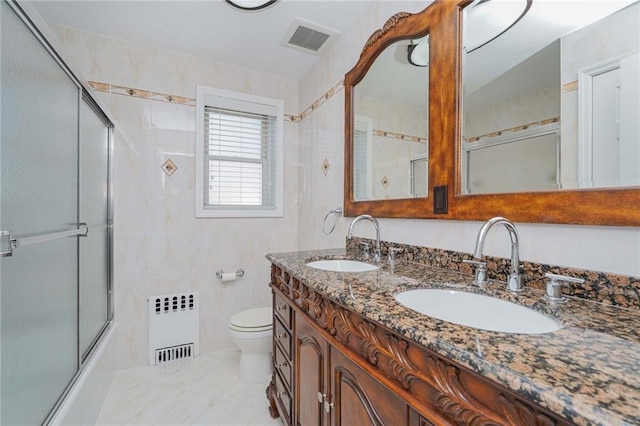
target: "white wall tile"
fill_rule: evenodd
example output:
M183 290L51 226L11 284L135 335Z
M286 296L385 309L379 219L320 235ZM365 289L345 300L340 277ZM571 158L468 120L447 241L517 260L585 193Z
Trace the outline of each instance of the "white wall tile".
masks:
M195 145L195 107L125 95L99 93L102 102L109 107L116 123L115 206L115 315L119 325L119 368L125 368L148 363L148 328L147 299L153 295L197 291L200 295L201 324L201 351L205 352L233 346L227 331L228 320L237 310L270 305L269 266L264 256L269 252L296 250L297 246L297 169L289 167L297 158L297 124L285 124L285 218L263 219L196 219L194 211ZM195 86L200 84L284 99L286 113L298 114L298 81L243 69L72 29L66 27L63 40L72 58L88 80L176 96L195 97ZM246 270L245 276L233 282L223 284L215 278L215 270L233 271L240 267ZM178 168L172 176L167 176L160 167L170 158Z
M110 108L116 122L115 209L115 282L116 318L119 324L119 367L124 368L147 363L147 297L170 292L195 291L200 292L201 350L205 352L232 346L226 327L230 315L240 310L272 303L268 286L269 264L264 257L266 253L303 249L341 247L351 218L339 218L333 233L328 236L322 233L322 221L328 211L342 205L343 196L344 91L340 91L301 122L285 124L285 216L277 219L194 219L195 119L192 107L100 92L99 99ZM427 6L429 1L373 2L369 14L363 14L350 31L343 33L335 44L299 82L292 80L67 28L56 29L76 66L90 80L179 96L194 97L196 84L200 84L285 99L285 113L297 115L343 79L345 73L354 66L366 39L394 13L401 10L415 12ZM636 228L587 227L562 225L519 224L522 241L522 259L640 276L640 230ZM382 238L389 241L471 252L481 223L433 220L381 219ZM496 230L487 242L486 254L508 257L507 232ZM232 271L239 267L245 268L246 276L233 282L222 283L214 277L217 269ZM169 158L179 167L173 176L167 177L160 167ZM365 226L356 229L356 235L372 237L372 230ZM327 176L321 169L325 157L331 165Z

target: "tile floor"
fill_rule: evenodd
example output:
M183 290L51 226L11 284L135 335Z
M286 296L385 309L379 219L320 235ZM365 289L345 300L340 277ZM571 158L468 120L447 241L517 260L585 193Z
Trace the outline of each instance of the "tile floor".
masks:
M203 354L195 358L179 361L168 365L151 367L138 367L117 372L95 425L265 425L282 425L279 419L271 419L268 412L268 402L265 395L266 383L251 385L240 382L237 371L240 352L235 349L227 349L216 352Z

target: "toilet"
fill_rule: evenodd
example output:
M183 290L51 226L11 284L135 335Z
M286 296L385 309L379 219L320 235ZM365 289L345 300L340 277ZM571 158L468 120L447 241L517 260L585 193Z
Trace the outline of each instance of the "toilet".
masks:
M234 314L229 321L228 327L232 340L241 352L240 357L239 374L240 380L246 383L257 383L269 381L272 373L271 355L272 345L272 307L265 307L246 310Z

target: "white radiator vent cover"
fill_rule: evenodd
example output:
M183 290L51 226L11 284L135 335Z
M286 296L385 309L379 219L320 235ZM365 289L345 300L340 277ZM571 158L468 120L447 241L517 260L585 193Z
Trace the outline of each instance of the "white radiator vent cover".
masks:
M149 365L155 365L186 358L193 358L199 354L199 309L198 292L153 296L148 299L149 311Z
M334 39L337 38L338 32L329 28L300 18L296 18L291 25L281 41L281 45L319 56L326 50Z

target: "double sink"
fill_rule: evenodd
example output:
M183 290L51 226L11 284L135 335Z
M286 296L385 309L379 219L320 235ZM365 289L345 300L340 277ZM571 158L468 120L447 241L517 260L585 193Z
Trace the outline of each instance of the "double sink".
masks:
M447 289L423 289L404 290L393 297L400 304L421 314L441 320L478 329L505 333L526 334L540 334L553 332L562 328L562 324L554 318L550 317L528 307L487 295ZM342 273L359 273L376 271L380 269L375 265L359 261L340 259L312 261L305 265L313 268L328 271Z

